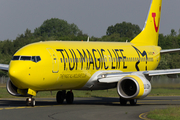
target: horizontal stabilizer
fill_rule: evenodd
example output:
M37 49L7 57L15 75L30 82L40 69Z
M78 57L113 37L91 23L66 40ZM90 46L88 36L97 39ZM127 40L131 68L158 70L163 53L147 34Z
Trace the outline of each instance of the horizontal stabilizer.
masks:
M167 53L180 52L180 48L176 48L178 49L173 49L161 50L160 53L163 54Z

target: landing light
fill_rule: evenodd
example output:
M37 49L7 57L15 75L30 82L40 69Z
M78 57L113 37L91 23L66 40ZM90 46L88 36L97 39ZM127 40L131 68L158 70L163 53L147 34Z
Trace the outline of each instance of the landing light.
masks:
M105 78L107 76L105 75L101 75L102 78Z
M30 100L28 100L29 102L33 99L29 98L27 98Z

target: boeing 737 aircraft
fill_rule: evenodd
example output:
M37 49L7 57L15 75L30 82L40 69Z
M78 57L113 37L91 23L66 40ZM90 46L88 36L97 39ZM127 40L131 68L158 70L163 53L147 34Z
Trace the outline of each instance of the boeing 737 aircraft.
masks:
M131 105L135 105L138 99L146 97L151 92L151 85L150 83L151 77L156 75L175 74L180 73L180 69L160 70L155 70L160 62L160 55L166 53L175 52L180 51L180 49L161 50L161 47L158 46L158 39L162 0L152 0L145 26L141 33L130 42L73 42L53 41L32 43L23 47L15 53L9 65L1 64L0 69L5 70L9 72L9 79L7 82L7 90L11 95L28 97L26 101L28 105L35 106L35 99L31 97L35 96L38 91L51 91L58 90L56 97L57 103L63 104L65 98L68 104L73 103L74 97L72 90L99 90L117 88L117 91L120 97L120 104L126 105L129 101Z

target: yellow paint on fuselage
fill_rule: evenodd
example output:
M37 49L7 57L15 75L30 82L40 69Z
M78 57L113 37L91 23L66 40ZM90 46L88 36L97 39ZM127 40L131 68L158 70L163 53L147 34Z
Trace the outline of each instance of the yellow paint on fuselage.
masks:
M52 42L40 42L28 45L24 47L15 53L14 56L40 56L42 60L38 62L18 60L12 60L10 64L9 74L12 82L16 86L20 89L26 89L30 88L36 91L47 90L56 90L75 89L79 89L83 87L91 77L94 73L100 70L119 70L125 72L131 72L139 70L142 71L148 70L152 70L156 68L160 60L160 47L154 46L136 46L131 43L107 42L69 42L56 41ZM148 54L143 56L143 52ZM141 63L137 64L138 60ZM82 62L82 57L84 58Z

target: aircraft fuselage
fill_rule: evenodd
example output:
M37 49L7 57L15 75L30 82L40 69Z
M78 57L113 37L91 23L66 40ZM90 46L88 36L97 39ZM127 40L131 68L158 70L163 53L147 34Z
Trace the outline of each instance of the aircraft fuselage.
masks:
M14 58L19 57L19 59L15 59L11 61L9 69L9 73L12 83L20 89L26 89L30 88L37 91L46 90L57 90L76 89L80 89L86 84L93 74L99 71L103 71L118 70L124 72L143 71L156 69L157 65L159 64L160 58L160 52L161 48L157 46L137 46L131 43L107 42L70 42L57 41L53 42L40 42L31 44L26 46L22 48L14 54ZM35 58L41 60L37 61L34 61Z

